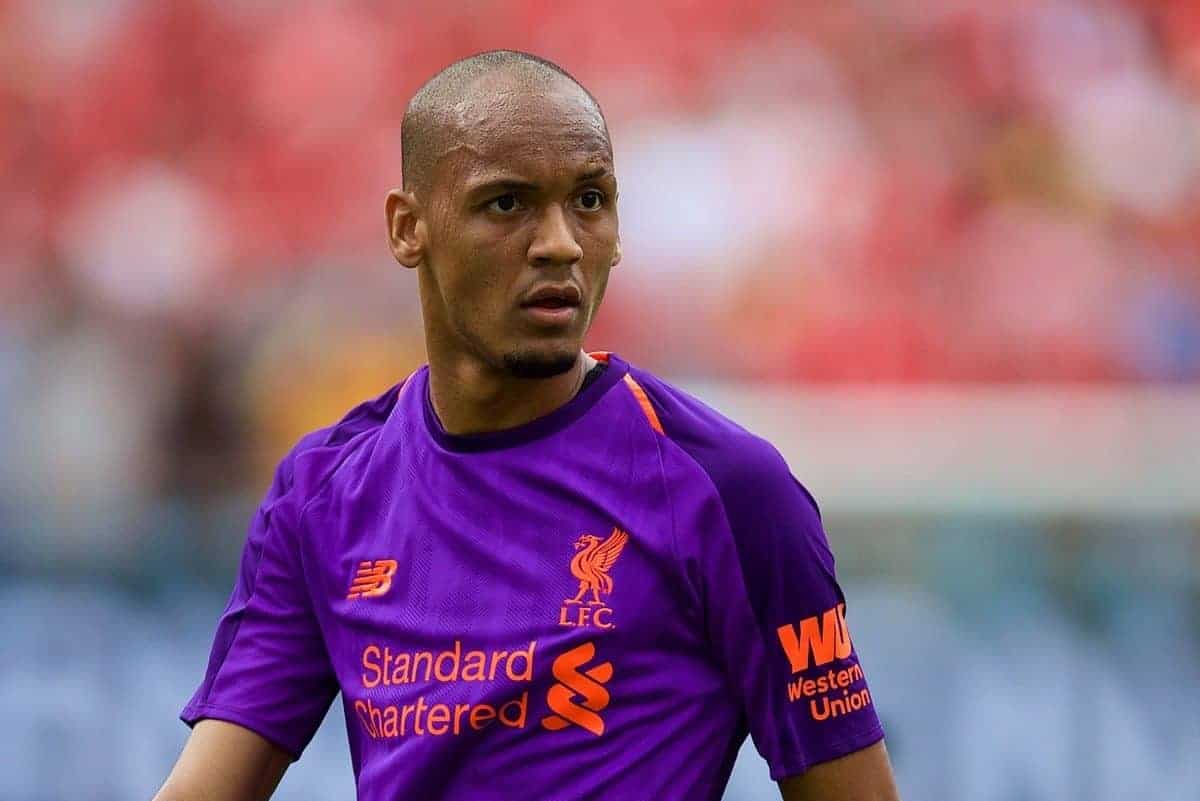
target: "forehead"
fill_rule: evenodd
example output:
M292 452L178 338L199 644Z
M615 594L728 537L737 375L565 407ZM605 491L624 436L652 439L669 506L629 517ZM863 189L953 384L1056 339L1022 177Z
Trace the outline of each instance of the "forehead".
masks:
M459 187L486 173L511 172L531 179L552 180L556 177L570 178L578 170L612 165L611 147L603 119L591 98L566 79L534 84L507 76L492 76L473 86L469 97L452 106L449 115L446 146L439 161L446 161L452 169L448 178Z

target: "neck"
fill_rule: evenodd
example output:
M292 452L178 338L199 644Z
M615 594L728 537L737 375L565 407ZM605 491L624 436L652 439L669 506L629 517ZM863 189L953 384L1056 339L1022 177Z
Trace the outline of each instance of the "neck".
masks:
M582 351L573 368L560 375L542 379L524 379L497 372L480 364L477 360L461 356L436 358L431 348L429 363L430 399L445 432L456 435L477 434L513 428L546 415L568 402L578 391L587 372L596 364L596 360Z

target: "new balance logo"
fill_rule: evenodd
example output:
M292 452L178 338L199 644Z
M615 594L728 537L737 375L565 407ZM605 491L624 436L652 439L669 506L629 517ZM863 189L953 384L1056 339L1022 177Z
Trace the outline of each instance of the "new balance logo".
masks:
M610 696L604 685L612 678L613 670L611 662L604 662L583 672L578 669L595 658L595 647L592 642L587 642L559 656L552 665L552 673L559 683L551 687L548 693L547 702L553 714L546 717L540 722L547 730L562 730L573 724L579 726L597 736L603 735L605 727L604 720L596 713L608 707ZM576 696L582 696L582 704L576 702Z
M798 630L793 624L785 624L777 629L778 638L788 659L793 673L801 672L810 666L810 653L813 666L822 666L836 659L842 659L851 655L852 645L844 615L844 603L825 611L820 617L814 616L800 620Z
M381 596L388 592L398 565L395 560L386 559L382 560L360 562L356 573L352 580L347 597L348 600Z

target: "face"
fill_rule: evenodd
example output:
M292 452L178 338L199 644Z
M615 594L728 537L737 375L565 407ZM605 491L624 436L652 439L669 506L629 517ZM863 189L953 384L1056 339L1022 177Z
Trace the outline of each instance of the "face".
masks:
M455 140L435 164L427 200L422 202L423 242L420 278L427 335L452 352L473 358L494 370L521 377L547 377L565 372L575 364L585 336L604 295L610 268L619 261L617 190L610 145L601 116L580 90L565 80L544 89L497 81L476 94L476 100L455 110Z

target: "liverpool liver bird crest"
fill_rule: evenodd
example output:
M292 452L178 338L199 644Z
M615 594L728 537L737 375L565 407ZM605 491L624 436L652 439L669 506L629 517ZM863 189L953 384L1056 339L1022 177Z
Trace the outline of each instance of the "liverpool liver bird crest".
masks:
M574 598L568 599L563 603L572 604L584 603L584 595L590 590L592 597L586 602L589 606L605 604L600 598L600 593L608 594L612 592L613 582L608 574L629 538L627 533L615 527L610 534L603 542L597 535L584 533L575 541L574 546L577 552L570 564L571 573L580 581L578 592Z

